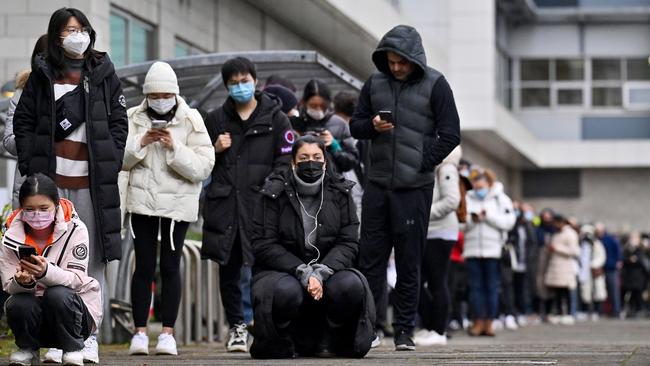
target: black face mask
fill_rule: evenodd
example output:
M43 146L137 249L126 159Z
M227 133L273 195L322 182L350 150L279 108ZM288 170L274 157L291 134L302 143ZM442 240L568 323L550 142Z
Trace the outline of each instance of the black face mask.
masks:
M296 169L296 175L302 180L307 183L314 183L320 179L324 172L323 170L324 162L314 161L310 161L297 162Z

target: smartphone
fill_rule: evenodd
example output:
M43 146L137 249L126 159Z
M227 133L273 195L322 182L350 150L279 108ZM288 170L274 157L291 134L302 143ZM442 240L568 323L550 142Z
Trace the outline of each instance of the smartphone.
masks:
M381 120L394 124L394 120L393 118L392 111L379 111L378 114Z
M168 122L164 120L152 120L152 129L164 129L168 124Z
M37 255L37 253L35 248L30 246L21 246L18 248L19 256L20 260L24 259L32 263L35 261L31 258L31 255Z
M320 136L321 135L322 135L325 130L325 128L321 127L316 128L312 129L312 130L315 134Z

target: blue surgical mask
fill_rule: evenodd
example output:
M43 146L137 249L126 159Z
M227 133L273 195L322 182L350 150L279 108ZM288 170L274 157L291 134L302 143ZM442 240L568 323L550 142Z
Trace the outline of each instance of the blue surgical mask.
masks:
M534 213L531 211L527 211L524 213L524 217L526 221L532 222L534 218Z
M489 193L489 189L487 188L483 188L475 190L475 193L479 199L483 200L487 195Z
M249 102L253 98L255 90L255 85L253 81L249 81L251 82L241 83L237 84L228 86L229 94L236 102L241 104Z

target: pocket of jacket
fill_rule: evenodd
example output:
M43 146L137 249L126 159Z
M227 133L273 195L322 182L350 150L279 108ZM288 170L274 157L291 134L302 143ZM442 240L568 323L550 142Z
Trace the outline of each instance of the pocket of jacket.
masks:
M232 187L230 186L223 186L211 185L206 194L206 197L211 198L220 198L227 197L229 196L231 191L232 191Z

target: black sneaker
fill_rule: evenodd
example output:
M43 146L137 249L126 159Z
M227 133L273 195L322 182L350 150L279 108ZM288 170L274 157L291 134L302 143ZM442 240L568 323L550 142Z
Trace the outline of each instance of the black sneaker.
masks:
M395 340L395 347L396 351L415 351L416 348L412 338L411 334L404 331L401 331L396 333Z

